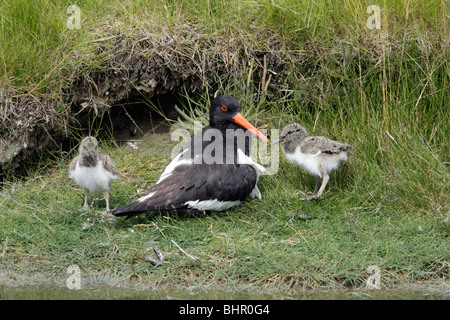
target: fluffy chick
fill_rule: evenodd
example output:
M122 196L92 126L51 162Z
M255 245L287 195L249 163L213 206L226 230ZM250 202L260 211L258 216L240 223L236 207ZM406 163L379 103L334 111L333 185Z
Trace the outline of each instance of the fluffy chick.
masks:
M84 188L84 193L85 199L83 207L85 209L89 209L88 199L90 191L103 190L103 194L106 202L106 211L110 212L109 203L109 197L111 182L118 177L113 160L107 155L100 153L98 149L98 142L96 138L89 135L82 140L79 147L78 154L71 162L69 166L69 178L73 179L76 184Z
M322 136L308 136L304 127L297 123L292 123L283 128L280 138L271 144L282 142L285 155L289 161L298 165L312 175L316 177L316 182L314 192L316 198L321 196L329 180L329 175L332 171L337 169L342 161L348 161L348 156L352 149L350 145L332 140Z

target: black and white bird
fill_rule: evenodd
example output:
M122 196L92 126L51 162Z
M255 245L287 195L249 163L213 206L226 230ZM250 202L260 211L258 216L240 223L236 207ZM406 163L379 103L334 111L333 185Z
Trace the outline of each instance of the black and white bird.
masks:
M297 123L293 123L284 127L280 137L271 144L283 142L283 150L288 161L297 164L309 173L317 178L314 191L315 196L307 198L308 199L321 196L329 180L329 175L332 171L337 169L342 161L347 161L352 148L351 146L344 143L338 142L322 136L308 136L306 129Z
M205 211L220 211L236 206L248 196L261 198L257 183L264 168L250 158L250 151L251 133L268 142L266 137L245 119L240 112L240 103L235 97L224 95L212 100L210 108L210 124L197 133L166 166L157 182L143 197L128 205L117 209L112 212L113 215L131 217L140 213L151 211L190 209Z
M71 162L69 166L69 178L73 179L76 184L84 188L84 193L85 199L83 208L88 210L89 208L88 199L90 191L103 190L103 194L106 202L106 211L109 212L109 197L111 182L118 177L113 160L107 155L100 153L98 149L98 142L96 138L89 135L82 140L79 147L78 154Z

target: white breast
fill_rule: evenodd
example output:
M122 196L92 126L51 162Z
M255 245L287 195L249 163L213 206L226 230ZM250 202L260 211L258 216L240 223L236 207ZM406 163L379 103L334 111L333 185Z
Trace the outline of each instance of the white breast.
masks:
M290 154L289 153L285 153L287 159L291 162L296 164L300 166L305 170L312 175L321 177L322 175L320 168L320 161L319 156L321 153L320 151L315 154L305 154L301 152L300 147L297 147L294 153Z
M259 164L253 161L254 160L250 157L245 155L245 153L240 149L238 149L238 164L245 164L249 165L254 168L255 171L257 175L257 179L254 188L250 194L251 197L254 198L256 197L261 200L262 198L261 194L257 186L257 184L259 180L260 175L266 171L264 167L263 167Z
M118 176L104 169L102 161L98 161L97 165L94 167L88 167L80 166L77 161L75 168L69 172L69 178L74 179L75 183L84 188L89 189L89 191L102 190L109 190L111 180L116 179Z

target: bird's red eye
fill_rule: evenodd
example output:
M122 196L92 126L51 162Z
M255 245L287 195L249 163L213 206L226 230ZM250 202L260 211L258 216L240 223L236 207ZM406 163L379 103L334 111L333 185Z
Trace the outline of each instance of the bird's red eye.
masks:
M222 104L221 108L223 111L227 111L227 106L223 105Z

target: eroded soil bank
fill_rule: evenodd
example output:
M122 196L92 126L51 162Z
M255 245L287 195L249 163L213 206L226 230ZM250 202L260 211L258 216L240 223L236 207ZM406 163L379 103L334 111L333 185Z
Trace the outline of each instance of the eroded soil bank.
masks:
M157 97L169 97L181 93L199 90L210 90L212 95L224 79L260 79L265 74L270 77L265 90L270 91L285 84L295 65L301 61L289 49L288 44L273 36L264 48L258 47L243 37L230 39L224 44L222 39L213 35L202 34L192 25L185 25L173 30L164 30L157 34L147 30L136 30L132 37L115 30L107 30L98 37L105 40L99 40L96 49L103 58L102 70L92 70L85 66L70 71L70 75L58 94L23 93L11 88L0 88L0 175L15 172L21 173L21 165L46 151L57 149L61 142L73 135L74 131L84 133L89 130L89 119L103 116L105 112L132 102ZM239 85L246 85L241 81Z

